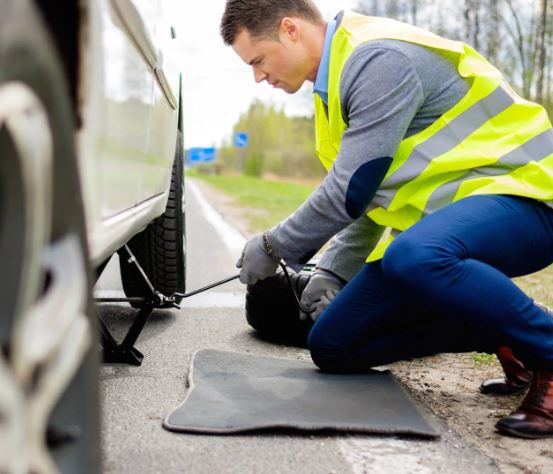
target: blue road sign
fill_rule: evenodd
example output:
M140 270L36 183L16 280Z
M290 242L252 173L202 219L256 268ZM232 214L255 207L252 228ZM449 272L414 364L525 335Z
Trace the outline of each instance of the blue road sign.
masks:
M216 150L214 147L210 147L206 148L197 147L195 148L190 148L188 152L188 161L192 163L206 163L215 161L216 157Z
M247 147L249 140L249 134L246 132L236 132L234 138L234 143L237 148L243 148Z

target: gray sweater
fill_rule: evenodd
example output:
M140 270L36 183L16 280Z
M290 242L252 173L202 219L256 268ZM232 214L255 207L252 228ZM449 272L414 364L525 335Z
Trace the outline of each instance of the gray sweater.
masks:
M279 255L295 270L299 270L331 237L335 237L317 265L334 273L348 282L361 267L381 236L383 229L366 216L367 209L387 170L401 140L423 130L458 102L467 92L470 84L458 74L452 57L447 59L428 48L397 40L378 40L363 44L354 51L345 65L340 82L340 96L342 100L342 115L347 125L336 161L323 182L293 214L269 230L269 237Z

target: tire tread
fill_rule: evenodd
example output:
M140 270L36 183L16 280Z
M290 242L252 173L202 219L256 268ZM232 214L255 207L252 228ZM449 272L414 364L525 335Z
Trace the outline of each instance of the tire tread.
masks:
M179 133L176 154L171 176L171 185L169 196L164 214L154 220L148 227L131 239L128 245L152 283L155 289L166 295L170 295L175 292L185 293L185 253L182 244L184 237L184 215L179 212L181 197L183 190L183 157L180 133ZM124 291L127 296L143 296L148 294L148 288L133 268L122 260L121 265L121 273Z

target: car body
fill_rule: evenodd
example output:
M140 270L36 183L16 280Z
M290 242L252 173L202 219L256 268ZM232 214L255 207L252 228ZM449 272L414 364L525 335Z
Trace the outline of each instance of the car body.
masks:
M93 308L92 285L107 261L123 246L131 247L155 287L165 294L184 290L184 192L181 97L173 6L176 0L0 0L0 239L0 258L3 262L0 293L0 472L101 472L99 441L97 315ZM122 281L127 294L147 296L143 281L122 262Z
M168 21L171 2L159 0L101 0L88 2L87 25L81 25L80 77L78 95L81 123L77 141L91 260L96 267L164 211L167 200L178 127L180 99L179 72L171 53L176 49L174 28Z

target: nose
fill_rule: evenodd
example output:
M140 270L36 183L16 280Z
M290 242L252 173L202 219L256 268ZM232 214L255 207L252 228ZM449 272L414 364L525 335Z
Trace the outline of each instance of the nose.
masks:
M259 68L259 66L255 65L253 66L254 78L257 84L258 83L259 83L266 79L268 76L266 73Z

